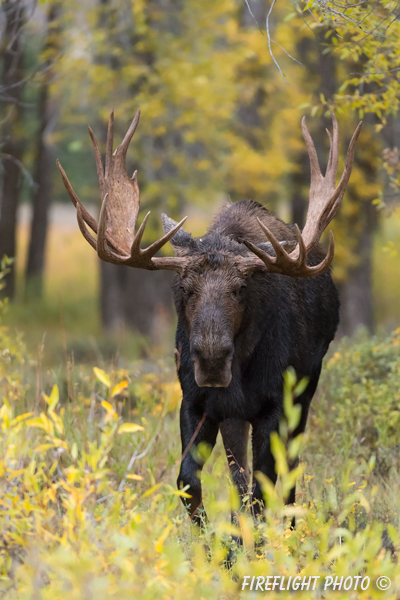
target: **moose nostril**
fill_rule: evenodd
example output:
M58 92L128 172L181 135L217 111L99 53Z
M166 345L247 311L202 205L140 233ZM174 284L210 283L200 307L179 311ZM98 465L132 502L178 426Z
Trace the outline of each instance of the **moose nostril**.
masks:
M231 346L228 346L220 348L219 353L218 351L219 358L224 360L231 359L233 355L233 347Z
M208 362L209 361L215 362L226 361L232 359L234 350L232 346L226 347L220 347L216 348L211 352L204 352L204 349L199 347L192 347L192 357L195 359Z

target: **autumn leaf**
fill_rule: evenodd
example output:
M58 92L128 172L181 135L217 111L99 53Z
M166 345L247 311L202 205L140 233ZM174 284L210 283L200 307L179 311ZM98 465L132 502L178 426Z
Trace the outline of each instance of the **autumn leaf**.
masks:
M50 411L54 411L59 401L59 393L58 386L54 385L50 394L50 396L44 395L46 394L43 395L45 400L48 405Z
M96 378L108 388L110 388L111 384L111 382L109 377L105 372L105 371L96 367L93 367L94 375L95 373Z
M111 393L111 396L112 398L121 393L121 391L128 387L128 382L125 380L115 385Z
M149 489L142 495L142 499L151 495L160 488L163 484L164 483L160 482Z
M117 430L118 435L125 433L134 433L138 431L143 431L144 427L134 423L124 423L119 427L118 432Z

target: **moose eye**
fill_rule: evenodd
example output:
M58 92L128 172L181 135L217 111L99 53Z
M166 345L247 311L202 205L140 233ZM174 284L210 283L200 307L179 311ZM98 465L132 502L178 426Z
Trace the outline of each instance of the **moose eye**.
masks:
M246 285L243 285L233 290L232 295L233 298L239 301L243 298L246 290Z
M183 295L186 299L190 298L193 294L193 291L190 289L185 288L184 286L180 286L181 291Z

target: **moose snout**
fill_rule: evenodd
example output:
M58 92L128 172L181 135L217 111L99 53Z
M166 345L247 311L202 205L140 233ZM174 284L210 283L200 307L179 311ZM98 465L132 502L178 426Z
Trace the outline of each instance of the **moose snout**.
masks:
M192 343L192 354L194 366L194 373L196 382L199 387L228 387L232 378L232 374L231 369L234 350L233 344L229 341L210 348L201 341L203 340L199 340Z

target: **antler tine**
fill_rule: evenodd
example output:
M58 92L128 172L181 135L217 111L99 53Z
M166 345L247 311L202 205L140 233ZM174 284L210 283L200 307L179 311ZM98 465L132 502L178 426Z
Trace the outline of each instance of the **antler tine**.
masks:
M60 173L63 180L64 185L71 200L75 207L80 209L81 214L82 218L89 227L97 234L98 230L98 225L96 221L92 216L85 208L80 201L71 184L61 164L57 158L56 163Z
M279 242L273 234L263 222L257 217L257 220L261 228L265 234L268 240L271 244L275 252L277 257L279 256L284 257L285 255L288 256L287 252L282 247Z
M330 267L334 254L334 239L331 231L328 252L320 264L312 266L307 264L307 256L318 243L323 232L339 209L352 169L356 143L363 122L359 123L351 139L348 150L344 169L337 187L335 188L338 163L339 141L339 131L336 117L332 111L332 119L333 129L332 134L327 130L330 141L330 150L325 177L321 172L315 146L307 127L304 116L302 120L302 129L309 156L311 173L310 194L306 222L302 234L296 224L295 229L297 240L297 246L290 254L285 251L281 244L267 227L259 220L260 225L276 253L276 257L272 257L263 250L251 243L245 242L246 246L261 260L269 271L297 277L308 277L317 275L322 273ZM252 264L251 259L245 259L246 269L259 268L259 262L256 258Z
M338 127L336 119L332 113L333 127L333 132L331 146L330 158L325 178L320 173L316 178L315 173L315 146L310 142L311 138L305 125L303 129L304 137L309 151L311 172L310 197L306 223L302 234L308 253L317 244L323 232L339 208L350 176L354 158L355 144L361 128L361 124L358 125L352 137L347 155L345 167L338 185L335 189L336 177L336 167L338 159Z
M281 271L277 268L276 261L276 257L272 257L266 252L250 241L243 238L243 242L247 248L257 256L262 262L257 261L253 258L241 257L239 263L246 269L251 270L259 268L264 263L267 271L271 273L280 273Z
M88 126L88 129L92 142L95 158L97 174L100 188L101 197L103 197L104 190L105 184L105 179L104 172L101 155L99 147L98 142L90 126Z
M302 264L306 263L307 256L307 252L305 244L300 230L297 224L294 225L298 244L298 252L297 261Z
M301 123L302 130L304 139L305 140L309 156L310 163L311 177L312 180L319 176L322 177L322 175L315 146L311 136L307 127L306 120L305 116L303 116Z
M109 170L111 161L111 157L113 152L113 144L114 122L114 110L111 110L109 118L107 134L106 154L105 161L105 176L107 178Z
M360 133L362 125L362 121L360 121L355 130L351 139L346 157L345 166L341 177L339 182L338 187L344 191L348 183L351 173L354 160L355 151L356 143Z
M82 205L78 203L76 207L77 211L77 219L79 228L81 232L84 237L95 250L97 251L97 244L95 239L87 229L86 224L83 217L82 210Z
M132 258L134 256L135 252L140 252L140 248L142 239L147 222L149 217L151 213L150 214L150 210L145 216L138 230L137 231L131 247L131 251L130 253Z
M147 221L150 213L146 215L136 233L137 219L140 207L139 190L136 173L130 178L126 172L125 160L127 151L138 124L141 112L138 110L121 144L113 151L114 112L111 111L108 124L105 164L104 170L98 142L90 126L89 133L92 141L102 201L98 224L83 206L73 189L61 165L57 162L66 189L77 210L78 225L84 237L97 252L99 257L108 262L152 270L163 269L181 271L187 262L185 257L154 257L163 245L168 242L182 226L186 217L166 234L143 251L140 246ZM86 224L97 234L97 239L87 230Z
M321 274L327 270L330 267L334 257L335 246L333 233L330 229L329 234L329 242L328 251L322 262L315 266L306 266L309 274L306 276L313 276Z
M338 123L335 114L331 111L332 122L333 128L333 135L330 134L329 130L327 130L330 142L330 148L328 162L326 170L325 178L329 180L334 187L336 180L338 166L339 150L339 132Z
M105 165L104 170L98 142L91 128L89 130L94 152L102 202L98 223L83 206L72 187L64 170L57 159L57 165L70 198L77 210L78 225L83 236L97 252L99 257L108 262L152 270L161 269L180 271L186 266L187 259L183 257L158 257L154 256L163 245L168 242L182 226L186 217L166 234L143 251L140 247L145 227L150 213L147 214L137 232L135 233L140 205L138 184L135 170L131 179L126 172L125 160L129 145L139 122L140 114L138 110L122 142L113 153L114 111L111 111L108 124ZM87 224L97 235L97 240L87 229Z
M186 215L178 224L158 240L151 244L144 252L148 253L150 256L154 256L177 232L184 224L188 217Z
M360 121L351 139L346 157L345 166L337 187L333 195L329 204L330 208L326 218L326 227L336 214L340 207L343 196L350 178L354 159L356 143L361 130L362 121ZM333 181L333 185L335 185L335 181Z
M128 149L129 145L138 125L140 117L140 110L138 110L124 138L122 143L119 148L121 148L121 151L124 157L126 156L126 153Z
M292 253L290 254L286 251L281 243L277 239L264 223L258 218L257 219L259 224L266 236L268 240L271 244L276 254L276 258L272 257L268 255L271 260L273 260L275 265L280 267L278 272L284 272L285 267L289 266L296 260L291 257Z

